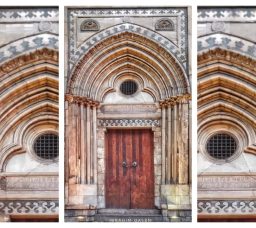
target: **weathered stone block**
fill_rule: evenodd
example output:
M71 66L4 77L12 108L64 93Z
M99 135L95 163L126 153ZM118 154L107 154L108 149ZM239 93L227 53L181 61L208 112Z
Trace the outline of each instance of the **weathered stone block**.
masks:
M80 195L96 195L97 193L97 185L77 185L77 194Z
M105 200L104 196L98 196L98 209L103 208L105 208Z
M83 204L84 203L83 200L83 196L69 196L69 204Z
M97 195L93 196L84 196L83 199L83 204L88 205L98 206L97 205Z
M104 185L98 185L98 187L97 191L99 196L103 196L105 192L105 190Z
M100 158L104 158L104 149L102 148L98 148L97 151L97 157Z
M105 177L104 179L104 174L98 174L98 184L100 185L104 185L105 184L104 181Z
M159 155L155 155L154 158L154 164L157 165L161 165L161 157L163 156Z
M104 173L105 172L104 159L98 159L98 173Z

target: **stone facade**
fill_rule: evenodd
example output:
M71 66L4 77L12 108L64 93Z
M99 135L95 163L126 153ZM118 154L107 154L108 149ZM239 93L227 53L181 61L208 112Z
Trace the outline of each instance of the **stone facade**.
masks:
M164 221L191 221L191 215L191 173L190 169L191 159L191 123L190 119L191 115L190 48L190 8L166 8L92 8L66 8L66 60L65 133L65 193L66 221L94 221L98 210L105 209L105 132L110 128L151 128L154 135L154 158L155 208L161 211ZM121 83L127 79L135 81L138 86L138 92L129 98L121 95L119 87Z
M46 219L49 217L58 219L58 159L48 160L40 158L36 155L33 146L36 138L44 132L58 134L58 8L38 8L26 7L24 8L0 8L0 121L0 220L7 221L11 221L15 217L30 219L34 216L40 220Z
M256 211L255 202L256 142L256 75L255 67L256 65L256 56L255 33L256 26L255 21L256 9L251 7L245 8L236 8L199 8L198 13L198 213L199 219L204 219L213 220L217 218L229 219L248 218L255 218ZM230 158L224 159L216 159L210 156L207 150L206 145L211 135L219 132L226 133L232 136L235 140L237 147L235 152Z

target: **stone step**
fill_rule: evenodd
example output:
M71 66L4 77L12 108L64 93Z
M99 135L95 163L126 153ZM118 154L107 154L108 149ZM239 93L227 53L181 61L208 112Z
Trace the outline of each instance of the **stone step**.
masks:
M163 222L163 218L161 214L161 211L156 209L100 209L96 212L98 213L95 215L95 220L98 222Z

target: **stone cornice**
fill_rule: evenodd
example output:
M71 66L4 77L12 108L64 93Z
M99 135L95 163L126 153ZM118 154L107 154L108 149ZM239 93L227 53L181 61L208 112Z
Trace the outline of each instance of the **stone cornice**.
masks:
M25 65L32 64L35 62L42 60L48 60L56 62L58 62L58 52L54 50L46 48L45 48L34 51L28 54L23 55L16 57L16 58L9 61L0 65L0 76L4 74L6 74L16 69Z
M98 107L100 103L97 101L95 101L89 98L79 96L75 96L71 94L66 94L65 97L65 101L66 101L70 104L74 103L76 104L83 105L91 107L96 106L94 107Z
M170 106L174 106L179 103L187 103L189 99L190 101L191 99L191 94L182 94L184 95L180 95L167 98L165 100L161 100L159 103L160 107L162 108Z
M256 72L256 60L251 58L232 51L226 50L220 48L216 48L216 49L209 50L203 53L198 55L198 66L205 65L209 63L209 62L218 61L226 61L230 64L231 63L236 65L240 67L244 67L253 71Z

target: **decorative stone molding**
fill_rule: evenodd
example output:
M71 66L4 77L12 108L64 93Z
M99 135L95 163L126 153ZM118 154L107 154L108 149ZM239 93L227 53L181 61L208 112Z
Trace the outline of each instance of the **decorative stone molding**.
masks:
M174 31L175 27L174 29L174 24L172 20L170 19L163 18L163 19L158 20L155 25L155 30L158 31Z
M256 155L256 145L254 144L255 145L251 145L244 149L244 152L249 153Z
M211 201L207 200L199 200L198 203L198 211L199 215L205 214L210 215L218 215L237 214L255 214L256 212L256 201L254 200L215 200Z
M14 58L17 56L23 55L26 53L42 48L53 49L57 51L58 49L58 36L50 34L42 34L38 35L32 36L17 40L6 45L2 47L0 47L0 63L2 63L9 60Z
M9 191L58 191L58 177L57 175L53 176L33 175L26 176L22 175L17 175L13 176L1 176L0 179L0 190Z
M192 96L191 98L191 94L183 94L185 95L174 96L166 99L159 102L161 108L162 107L174 106L178 103L185 103L189 101L190 99L191 101Z
M2 74L6 74L18 68L28 64L31 64L38 61L43 60L48 60L56 62L58 61L58 53L57 51L46 48L42 48L44 49L40 49L36 50L33 52L16 57L16 58L4 63L1 65L0 66L0 77Z
M108 119L106 120L98 120L98 126L103 127L155 127L160 126L160 122L159 120L145 119Z
M198 65L209 64L209 62L223 60L241 67L245 67L253 71L256 71L256 60L251 58L232 51L226 50L220 48L216 48L212 50L208 50L208 51L198 55Z
M198 191L225 191L231 190L235 191L250 190L256 189L256 181L255 183L256 176L255 174L251 174L245 175L237 173L238 174L227 174L215 173L217 174L207 175L202 175L198 176Z
M199 8L198 11L198 20L199 22L208 21L214 21L218 20L227 21L240 21L238 22L244 21L242 22L251 21L255 21L256 19L256 8L247 7L245 8L231 8L233 7L227 8L223 7L219 8L210 7L212 8Z
M40 8L36 7L38 8L19 8L21 9L4 8L0 9L0 22L22 22L27 21L25 22L30 22L43 21L41 20L48 21L54 21L58 22L58 14L59 16L58 8Z
M105 104L100 107L100 111L103 113L108 114L115 114L120 113L118 114L126 113L124 114L143 113L155 113L157 112L157 108L156 104L113 104Z
M156 42L168 51L177 58L177 59L186 70L187 68L187 47L186 49L188 43L187 38L187 23L186 16L187 12L185 8L141 8L137 9L131 8L122 9L114 8L109 9L68 9L68 18L69 30L68 32L70 52L69 53L69 70L71 71L76 64L92 47L101 42L105 39L114 35L119 34L125 32L130 32L144 36ZM144 27L129 23L125 23L118 25L112 27L104 30L96 34L89 39L84 43L78 47L76 45L76 17L99 17L97 16L105 17L122 16L120 17L145 16L149 16L174 16L179 17L180 21L179 34L181 39L179 48L170 41L170 40L159 34Z
M98 107L100 103L97 101L95 101L89 98L79 96L75 96L71 94L66 94L65 97L65 101L68 101L69 104L76 103L81 105L85 105L93 107L94 106Z
M58 201L48 200L0 200L0 214L6 214L4 215L13 214L41 214L39 215L46 214L58 214L59 207L59 203Z
M99 23L96 20L88 19L86 20L85 20L81 23L80 28L80 29L82 32L86 31L84 32L89 31L99 31L100 29Z
M216 33L218 34L214 34L208 35L198 38L198 52L199 54L205 51L208 51L209 49L220 48L228 50L232 50L237 53L239 53L255 58L256 56L256 46L254 43L247 40L243 39L242 38L229 35L220 33Z

